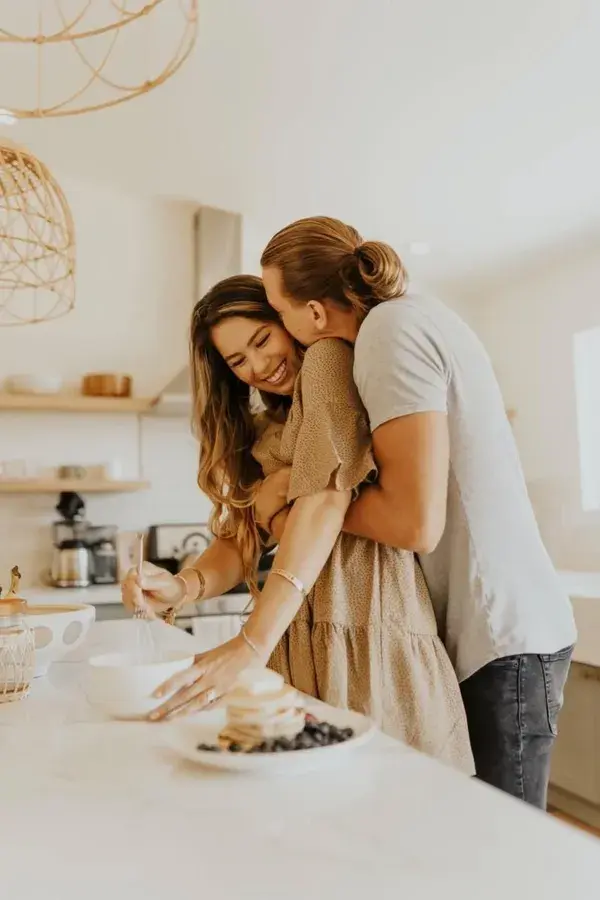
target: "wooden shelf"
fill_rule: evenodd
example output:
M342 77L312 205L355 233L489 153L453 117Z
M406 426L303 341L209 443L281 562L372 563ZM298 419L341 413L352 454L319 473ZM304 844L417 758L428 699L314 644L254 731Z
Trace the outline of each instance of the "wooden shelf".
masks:
M134 397L128 398L94 397L75 394L57 394L49 395L17 394L5 393L0 392L0 411L58 412L77 413L118 413L141 414L149 411L155 405L156 399Z
M150 483L145 481L108 481L77 479L47 479L30 479L0 480L0 493L49 494L47 493L57 494L61 492L75 492L80 494L95 493L130 493L144 490L150 487Z

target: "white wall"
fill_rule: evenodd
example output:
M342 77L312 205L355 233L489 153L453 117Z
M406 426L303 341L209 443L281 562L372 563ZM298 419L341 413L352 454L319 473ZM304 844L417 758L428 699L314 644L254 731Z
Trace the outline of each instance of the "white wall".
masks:
M600 241L592 241L550 252L525 271L501 283L482 285L468 300L469 319L481 336L492 358L507 404L518 411L514 428L531 496L543 536L556 565L562 568L600 569L600 513L582 511L573 354L573 334L600 325Z
M67 195L74 216L77 242L77 296L75 309L64 318L34 326L4 329L0 333L0 375L18 372L56 371L75 383L83 372L92 370L129 372L134 376L136 393L143 395L153 393L169 380L186 357L186 331L192 300L193 266L193 243L192 220L196 204L130 195L106 186L68 179L56 173Z
M26 372L57 372L75 386L83 372L108 370L131 373L137 395L154 395L187 361L186 337L189 315L193 301L193 216L197 205L128 195L103 186L64 178L59 176L73 210L77 234L77 301L75 310L62 319L34 326L0 329L0 381L12 374ZM90 520L95 524L115 524L126 530L144 527L153 522L206 521L208 504L195 485L196 449L186 421L142 419L142 474L152 482L151 490L139 494L90 497L87 505ZM139 474L139 422L135 416L44 415L0 413L0 460L25 459L34 464L50 466L68 462L99 463L117 458L121 461L124 475L134 478ZM5 584L10 566L20 564L26 584L36 582L50 559L49 525L56 517L53 509L57 496L0 495L0 585Z

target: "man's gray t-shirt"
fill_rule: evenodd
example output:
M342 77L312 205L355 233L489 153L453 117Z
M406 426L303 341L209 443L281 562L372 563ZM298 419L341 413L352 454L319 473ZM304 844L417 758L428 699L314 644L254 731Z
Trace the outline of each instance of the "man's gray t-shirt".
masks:
M416 413L435 411L447 413L450 445L450 460L446 526L442 537L434 552L419 557L432 598L442 637L460 680L464 680L492 660L509 655L527 653L553 653L574 643L576 634L572 610L541 539L528 495L513 435L490 361L479 339L458 315L434 298L410 294L400 299L381 303L370 312L361 326L355 347L354 377L374 431L388 420Z

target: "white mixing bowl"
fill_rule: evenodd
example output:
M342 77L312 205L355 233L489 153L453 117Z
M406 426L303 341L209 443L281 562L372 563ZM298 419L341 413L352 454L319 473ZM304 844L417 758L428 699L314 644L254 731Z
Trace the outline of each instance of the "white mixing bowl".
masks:
M21 374L12 376L7 379L7 388L10 393L17 394L50 395L56 394L61 391L63 384L63 380L59 375L45 374Z
M27 604L28 625L34 630L35 640L35 677L45 675L50 665L62 658L81 644L85 638L95 618L95 607L87 604L35 605Z
M134 654L114 653L92 657L89 662L85 683L85 690L88 700L91 704L100 708L108 715L118 719L138 719L146 717L152 710L165 702L165 698L157 699L151 696L155 689L175 674L191 666L194 660L193 656L177 651L163 651L161 660L147 663L136 662Z

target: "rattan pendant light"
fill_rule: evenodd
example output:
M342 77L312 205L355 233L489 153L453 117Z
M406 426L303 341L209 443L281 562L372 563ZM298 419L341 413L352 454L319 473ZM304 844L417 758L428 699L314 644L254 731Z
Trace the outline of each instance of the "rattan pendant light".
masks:
M45 165L30 152L0 136L0 326L21 325L40 322L65 315L73 308L75 296L75 236L70 208L60 187Z
M36 0L0 0L0 107L3 113L21 119L73 116L117 105L148 92L167 81L182 65L193 49L197 34L197 0Z

